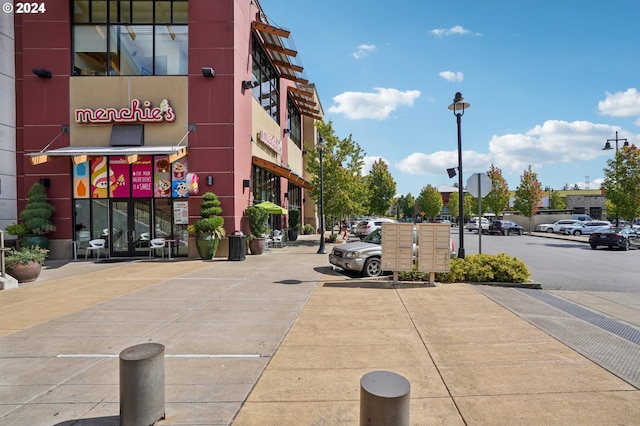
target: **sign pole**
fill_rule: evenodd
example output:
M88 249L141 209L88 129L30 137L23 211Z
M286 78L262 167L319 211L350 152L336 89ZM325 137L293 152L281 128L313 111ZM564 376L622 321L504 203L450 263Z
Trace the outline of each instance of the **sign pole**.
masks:
M479 233L478 231L479 243L479 254L483 253L482 252L482 217L483 219L482 210L482 196L478 196L478 219L479 223L478 227ZM483 195L482 194L481 174L477 174L477 178L478 184L479 195Z

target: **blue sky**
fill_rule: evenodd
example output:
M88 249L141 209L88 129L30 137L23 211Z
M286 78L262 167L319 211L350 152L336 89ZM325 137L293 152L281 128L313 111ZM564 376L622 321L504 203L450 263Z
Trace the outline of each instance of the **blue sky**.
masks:
M598 189L604 177L603 168L615 152L602 150L607 139L624 138L638 146L640 142L640 33L636 27L640 11L638 0L537 0L462 0L450 1L410 0L391 2L372 0L259 0L272 24L288 29L309 82L316 84L327 121L332 121L337 137L352 137L366 151L368 165L382 157L397 183L397 193L418 195L424 185L454 184L458 178L449 179L445 169L457 166L457 120L448 108L458 90L471 105L462 118L463 182L473 173L486 172L493 163L502 170L511 190L518 186L521 174L530 164L544 187L560 189L566 184Z

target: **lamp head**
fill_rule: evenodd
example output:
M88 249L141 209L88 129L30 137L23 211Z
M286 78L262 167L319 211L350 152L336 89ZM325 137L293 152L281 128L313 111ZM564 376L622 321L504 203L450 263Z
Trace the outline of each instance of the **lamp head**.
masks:
M448 109L452 110L455 115L456 111L462 111L462 115L464 112L464 110L469 108L470 104L464 101L464 97L463 99L461 92L456 92L454 99L452 104L448 106Z
M602 149L603 150L609 150L613 149L609 141L607 141L605 145Z
M323 136L319 136L317 145L318 149L323 150L325 149L327 145L324 141L322 137Z

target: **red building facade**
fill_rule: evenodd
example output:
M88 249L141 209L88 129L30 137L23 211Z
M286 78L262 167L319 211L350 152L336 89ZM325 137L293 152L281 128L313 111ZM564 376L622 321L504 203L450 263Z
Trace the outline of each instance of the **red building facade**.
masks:
M202 193L214 192L221 200L227 234L239 229L248 231L243 212L248 205L268 200L289 209L301 210L305 218L315 207L305 194L310 178L304 174L303 147L316 145L315 121L323 117L315 87L306 80L301 66L295 63L296 52L288 48L289 31L270 25L258 1L163 0L159 1L73 0L50 0L44 13L15 16L16 62L16 134L18 209L23 207L28 189L35 182L44 183L56 211L53 220L57 230L50 235L52 258L73 257L71 241L77 241L80 253L90 238L107 238L111 256L133 257L148 254L148 239L162 236L178 240L173 249L176 256L195 256L194 244L190 244L186 227L198 217ZM286 216L273 215L272 228L286 227ZM227 255L224 242L217 255Z

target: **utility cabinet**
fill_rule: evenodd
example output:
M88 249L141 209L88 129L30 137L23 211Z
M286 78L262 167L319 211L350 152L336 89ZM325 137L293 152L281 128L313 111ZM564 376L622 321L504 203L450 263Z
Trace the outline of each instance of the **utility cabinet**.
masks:
M414 246L414 228L412 223L382 223L381 239L382 253L381 258L382 270L395 272L400 271L411 271L413 266Z
M449 272L450 268L451 236L450 224L426 223L428 224L418 224L417 229L419 250L418 248L418 270L421 272L428 272L432 273L439 272ZM459 232L464 232L461 228Z

